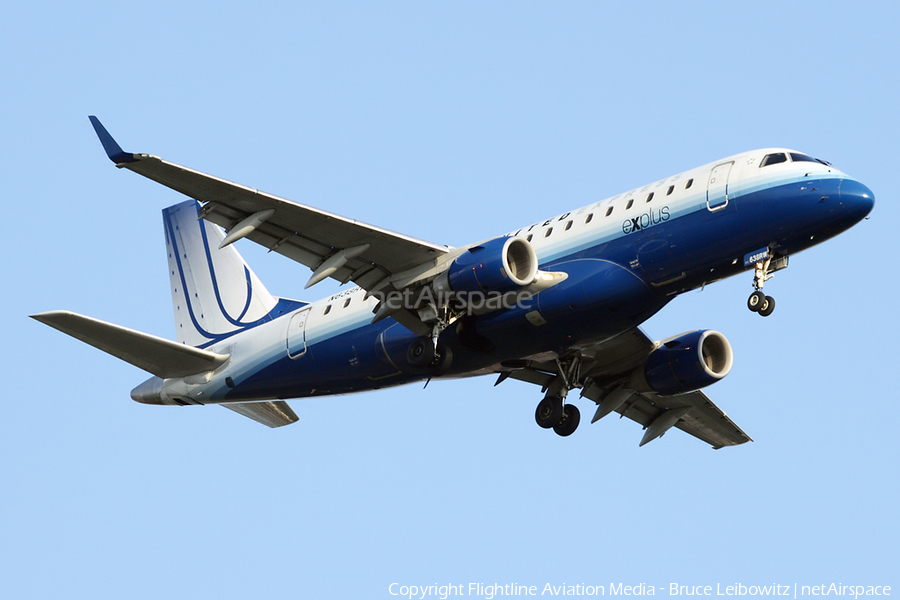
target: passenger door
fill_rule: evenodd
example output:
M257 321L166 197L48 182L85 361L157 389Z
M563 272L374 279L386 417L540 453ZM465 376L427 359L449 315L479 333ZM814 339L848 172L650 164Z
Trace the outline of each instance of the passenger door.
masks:
M734 162L732 161L716 165L711 171L708 183L707 196L707 206L710 211L715 211L720 210L726 207L728 203L728 181Z

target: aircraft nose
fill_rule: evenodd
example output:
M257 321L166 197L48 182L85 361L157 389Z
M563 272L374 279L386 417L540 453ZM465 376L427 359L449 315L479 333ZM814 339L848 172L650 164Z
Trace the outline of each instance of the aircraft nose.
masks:
M846 179L841 182L840 191L840 202L855 214L857 221L861 220L869 214L873 208L875 200L873 192L866 186L856 180L850 179Z

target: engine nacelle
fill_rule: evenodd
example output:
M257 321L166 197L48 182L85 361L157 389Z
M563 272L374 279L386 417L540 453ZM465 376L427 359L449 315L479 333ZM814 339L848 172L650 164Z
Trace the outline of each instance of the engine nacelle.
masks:
M448 290L458 293L506 293L530 285L535 281L538 271L538 260L534 249L526 239L514 237L504 237L495 239L473 247L455 259L448 270L437 277L434 288L439 291Z
M644 374L650 388L662 395L671 395L689 392L702 388L718 381L729 373L733 363L733 353L728 340L719 332L711 330L700 330L682 334L664 341L662 345L650 354L645 365Z

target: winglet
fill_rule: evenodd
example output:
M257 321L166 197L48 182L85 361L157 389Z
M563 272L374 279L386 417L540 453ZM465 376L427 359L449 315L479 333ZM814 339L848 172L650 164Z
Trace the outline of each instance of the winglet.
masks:
M138 160L133 153L125 153L108 132L96 116L89 116L89 119L100 141L110 160L117 164L135 162Z

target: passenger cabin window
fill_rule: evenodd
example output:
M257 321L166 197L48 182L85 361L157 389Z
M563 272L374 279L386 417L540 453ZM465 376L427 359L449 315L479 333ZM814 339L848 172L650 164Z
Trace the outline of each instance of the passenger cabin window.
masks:
M689 189L692 185L693 181L693 177L686 182L685 186L685 189Z
M544 237L549 237L551 234L553 230L552 226L545 231Z
M650 192L646 198L646 202L648 203L651 202L654 196L654 192Z
M608 217L612 214L614 206L610 206L607 210L605 214L606 217Z
M526 237L526 241L531 242L533 238L533 234L530 234Z
M672 194L674 190L674 185L671 185L667 190L666 194L667 196Z
M328 315L332 307L332 305L330 304L326 306L323 312L323 315Z
M771 165L776 164L782 163L787 161L787 156L783 153L774 153L765 156L760 164L760 168Z
M352 299L351 298L347 298L344 303L342 307L347 308L350 304Z
M585 224L590 223L593 217L593 213L589 213L586 217L585 220Z
M569 221L568 221L565 227L565 230L569 230L572 226L573 225L573 221L571 220Z
M626 210L630 209L632 206L634 202L634 200L632 199L630 199L627 204L626 206Z

